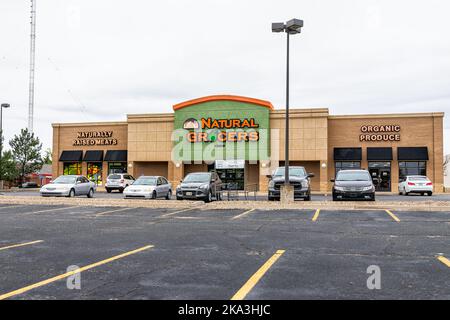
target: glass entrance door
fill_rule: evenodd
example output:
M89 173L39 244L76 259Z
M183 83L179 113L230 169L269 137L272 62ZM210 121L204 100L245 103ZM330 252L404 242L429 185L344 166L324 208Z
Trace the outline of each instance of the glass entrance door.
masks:
M244 190L244 169L216 169L216 171L220 178L223 184L223 188L227 190Z
M391 191L391 162L369 162L369 172L371 176L376 189L376 191L389 192Z

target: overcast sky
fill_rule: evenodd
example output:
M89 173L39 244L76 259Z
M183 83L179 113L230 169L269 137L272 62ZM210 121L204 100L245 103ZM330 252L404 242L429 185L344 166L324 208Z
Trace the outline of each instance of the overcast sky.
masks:
M47 147L51 147L51 123L62 122L125 120L128 113L172 112L172 105L190 99L213 94L234 94L270 100L277 109L284 106L285 52L285 36L271 33L271 22L283 21L296 17L304 20L303 33L292 38L291 93L291 106L298 108L328 107L331 114L349 114L445 111L445 150L450 153L450 3L445 0L418 1L414 0L294 0L290 1L256 0L169 0L159 1L137 0L37 0L36 78L35 97L35 131ZM0 102L9 102L13 108L4 111L4 128L7 141L27 124L28 105L29 32L30 0L0 0Z

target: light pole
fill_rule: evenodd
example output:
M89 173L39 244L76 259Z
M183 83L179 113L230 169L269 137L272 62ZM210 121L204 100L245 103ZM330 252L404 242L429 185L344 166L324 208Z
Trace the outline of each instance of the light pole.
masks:
M293 192L290 187L289 174L289 71L290 49L290 35L294 35L300 33L303 26L303 21L298 19L292 19L285 23L272 23L272 31L277 33L282 32L286 32L287 36L287 51L286 74L286 103L285 126L285 176L284 193L286 194L280 196L280 199L288 199L293 201L294 197Z
M9 104L5 103L4 103L0 105L0 161L1 163L2 155L2 150L3 144L2 137L3 139L2 118L2 114L3 108L9 108L10 106Z

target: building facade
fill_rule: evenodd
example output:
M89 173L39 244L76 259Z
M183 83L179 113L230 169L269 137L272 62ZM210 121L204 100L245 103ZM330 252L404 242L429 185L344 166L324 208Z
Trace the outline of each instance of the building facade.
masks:
M155 114L129 114L124 122L76 123L63 123L53 124L53 177L65 174L83 174L100 185L104 184L109 173L126 172L134 176L147 175L164 175L176 186L188 172L216 170L227 187L235 189L256 188L261 191L267 190L268 177L275 168L284 164L285 122L285 110L275 110L269 101L236 96L223 95L200 98L175 105L173 113ZM443 113L427 113L332 116L326 108L313 109L290 109L290 165L300 165L313 174L312 191L328 192L331 187L330 179L334 178L338 170L353 168L364 168L369 170L378 191L396 192L399 181L406 175L424 174L434 181L435 192L443 192Z

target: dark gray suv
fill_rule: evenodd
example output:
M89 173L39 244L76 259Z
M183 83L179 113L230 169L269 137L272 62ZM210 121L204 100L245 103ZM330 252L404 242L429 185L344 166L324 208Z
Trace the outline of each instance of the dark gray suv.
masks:
M221 200L222 182L216 172L197 172L188 174L181 183L176 189L176 196L177 200L189 199L194 200L202 200L206 202L210 202L214 199L217 200Z
M311 173L307 173L304 167L298 166L289 166L289 180L290 184L294 186L294 199L303 199L306 201L311 201L311 187L310 178L315 176ZM278 167L272 176L269 176L270 179L268 187L268 197L269 201L280 200L280 188L285 182L285 167Z

